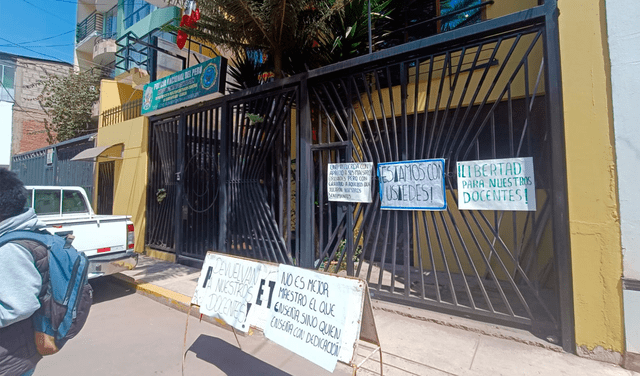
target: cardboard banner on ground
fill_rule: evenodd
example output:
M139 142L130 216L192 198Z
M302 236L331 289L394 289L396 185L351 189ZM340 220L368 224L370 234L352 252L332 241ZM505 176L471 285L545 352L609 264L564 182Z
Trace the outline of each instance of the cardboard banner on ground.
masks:
M352 202L372 203L371 190L371 180L372 176L373 162L363 162L361 163L329 163L327 175L327 192L329 201Z
M192 299L192 304L200 306L200 313L212 317L221 319L238 330L246 333L251 326L263 329L267 322L271 300L274 294L278 269L278 265L258 262L246 259L217 254L210 252L206 255L196 290Z
M338 360L349 363L352 358L358 334L363 300L364 282L360 280L343 278L287 265L279 265L276 287L276 294L270 314L270 323L265 330L265 336L279 345L312 361L332 373Z
M444 159L431 159L427 160L420 160L382 163L378 163L378 171L381 205L381 209L386 210L446 210L447 206L446 201L444 174L445 163Z
M275 264L209 252L205 259L196 290L192 299L192 305L199 305L201 314L221 319L238 331L247 332L250 326L263 330L267 338L329 371L333 371L338 360L353 366L358 338L377 345L376 351L381 352L366 282L357 278L339 276L282 264Z
M513 158L457 162L458 206L460 210L493 210L516 211L536 211L536 202L533 157L525 158Z

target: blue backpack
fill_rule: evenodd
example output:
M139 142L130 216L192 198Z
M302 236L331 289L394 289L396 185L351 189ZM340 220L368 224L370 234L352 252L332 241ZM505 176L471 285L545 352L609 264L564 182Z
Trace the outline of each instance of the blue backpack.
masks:
M0 237L0 246L10 242L22 245L34 255L34 248L41 246L46 247L48 258L48 282L45 277L46 270L39 270L43 278L43 284L40 296L41 307L31 316L36 336L36 344L41 355L49 355L57 352L66 342L77 334L86 322L92 302L92 289L88 282L88 272L89 262L84 252L79 252L68 243L65 238L45 232L23 231L11 231Z

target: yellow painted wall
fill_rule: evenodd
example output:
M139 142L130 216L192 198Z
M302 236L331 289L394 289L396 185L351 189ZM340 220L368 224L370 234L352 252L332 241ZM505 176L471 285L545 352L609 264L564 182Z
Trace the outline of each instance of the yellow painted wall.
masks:
M576 340L577 346L591 351L598 346L619 353L624 352L624 336L621 280L622 272L622 257L617 189L608 57L604 8L604 0L559 0L559 25L567 164L567 174L571 252L573 279Z
M102 128L103 120L103 113L104 111L118 107L132 100L138 99L142 98L142 91L134 88L129 84L119 83L115 80L110 80L102 79L100 86L99 119L98 126Z
M135 251L142 253L144 249L144 238L146 227L146 199L148 148L148 119L144 117L139 117L117 124L98 128L97 146L106 146L123 143L122 160L116 160L114 178L114 193L113 214L131 215L135 226ZM110 148L104 155L108 155L110 151L118 148Z
M523 10L532 8L538 5L538 0L520 0L516 1L510 0L495 0L494 4L486 6L485 15L486 19L493 19L505 15L517 12Z
M142 98L142 90L137 90L128 84L120 83L114 80L107 80L105 79L101 81L100 94L100 113L102 114L103 111L117 107L132 100Z

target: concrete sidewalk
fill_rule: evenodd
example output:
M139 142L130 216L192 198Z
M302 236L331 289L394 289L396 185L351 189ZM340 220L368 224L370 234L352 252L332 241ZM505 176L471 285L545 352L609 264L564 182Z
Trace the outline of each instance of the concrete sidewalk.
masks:
M380 301L372 300L376 325L383 353L383 370L385 375L589 375L640 375L615 365L582 358L563 352L560 347L539 339L527 331L493 325L457 317ZM136 269L114 275L119 280L132 286L140 293L169 306L187 312L200 274L200 269L167 262L141 255ZM379 356L377 352L359 368L358 376L380 375ZM357 365L375 349L372 345L360 341L356 361ZM339 363L337 371L347 372L350 367ZM263 336L257 330L253 336Z

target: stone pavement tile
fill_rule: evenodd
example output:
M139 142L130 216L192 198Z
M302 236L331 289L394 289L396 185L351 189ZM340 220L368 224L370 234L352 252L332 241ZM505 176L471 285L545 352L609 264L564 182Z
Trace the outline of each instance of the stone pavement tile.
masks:
M434 376L451 376L451 373L408 359L392 354L383 351L383 375L392 376L411 376L415 375ZM366 357L370 355L374 348L370 345L361 343L358 349L355 361L356 366L362 364L358 370L357 375L362 376L369 376L380 375L380 357L378 351L363 363L362 362Z
M501 375L510 376L551 375L610 376L636 376L640 374L624 369L616 365L583 358L568 353L551 351L550 350L502 339L485 336L481 336L472 364L461 376Z
M199 276L200 272L200 269L193 268L186 266L154 259L148 256L143 255L139 255L138 264L133 270L124 271L120 273L133 278L136 280L143 280L150 283L156 283L186 276Z
M414 373L432 375L436 371L457 375L468 369L472 361L479 335L474 333L460 330L432 323L421 321L384 311L376 310L374 314L383 352L383 362L388 363L402 359L409 359L414 363L422 364L430 368L431 373ZM394 356L385 358L385 354L393 354Z
M154 285L168 289L172 291L180 293L187 296L192 297L194 294L198 279L199 279L199 273L196 275L185 275L187 276L174 277L170 279L160 280L153 282Z

